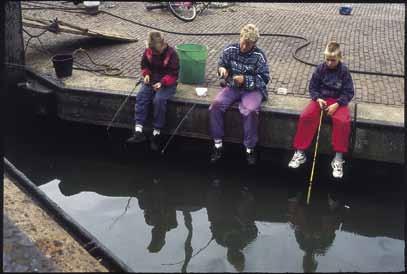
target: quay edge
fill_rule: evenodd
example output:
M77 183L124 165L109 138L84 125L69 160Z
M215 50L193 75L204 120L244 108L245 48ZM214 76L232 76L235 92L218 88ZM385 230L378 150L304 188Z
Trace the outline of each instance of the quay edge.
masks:
M31 88L24 87L25 95L31 98L38 98L34 101L38 113L56 115L59 119L104 126L108 126L114 115L125 98L134 87L135 79L98 76L85 72L74 72L72 77L61 80L27 69L28 81ZM352 157L362 159L401 164L405 162L404 155L405 144L404 108L370 103L358 103L355 142ZM310 99L286 95L270 94L270 99L262 104L259 128L259 146L264 147L292 150L292 143L300 113ZM189 109L196 103L195 108L179 129L177 135L207 140L209 141L208 108L219 87L208 86L208 97L198 97L195 93L195 86L179 83L176 96L170 100L168 105L166 133L172 133ZM225 115L225 141L236 143L241 143L243 134L241 116L235 104ZM137 89L131 96L111 126L132 129L134 125L134 106L137 95ZM319 152L323 154L332 154L330 139L331 126L329 119L325 119L321 129ZM351 102L350 107L352 121L354 121L354 113L355 103Z

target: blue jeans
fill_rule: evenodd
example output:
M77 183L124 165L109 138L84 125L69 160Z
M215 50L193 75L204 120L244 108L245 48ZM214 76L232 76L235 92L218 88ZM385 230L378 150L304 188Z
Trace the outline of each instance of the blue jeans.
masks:
M165 125L167 100L175 94L176 90L176 85L165 87L161 87L161 89L157 92L152 89L152 87L143 83L136 97L135 112L135 120L136 124L144 125L148 115L150 108L151 102L153 105L153 127L156 129L161 129Z

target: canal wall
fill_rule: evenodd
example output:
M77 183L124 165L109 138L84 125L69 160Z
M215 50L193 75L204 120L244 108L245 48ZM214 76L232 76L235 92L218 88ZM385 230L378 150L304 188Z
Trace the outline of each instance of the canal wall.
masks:
M9 86L14 87L20 82L24 81L25 77L25 71L14 65L25 65L25 57L24 44L22 32L22 20L21 5L20 1L6 1L1 5L4 5L4 22L6 27L4 29L4 63L14 64L12 65L6 65L5 75L2 75L6 81Z
M208 107L218 89L216 72L217 60L224 46L237 41L239 28L251 20L260 27L262 35L258 46L264 50L269 63L272 80L267 89L271 98L261 106L259 146L292 150L292 141L299 115L309 100L307 89L314 65L320 63L323 49L337 29L342 29L341 35L335 38L343 45L344 61L351 69L355 88L354 101L359 103L355 116L351 105L352 115L357 117L353 157L363 159L397 163L404 163L404 97L402 92L404 88L404 6L387 4L373 5L356 5L352 16L343 16L338 13L339 4L269 4L258 7L243 4L235 5L233 10L212 9L212 15L201 16L192 22L185 24L172 16L161 13L156 14L145 11L141 2L122 2L113 8L101 7L101 12L96 16L43 8L41 18L58 18L66 22L81 22L84 26L97 29L108 26L120 32L139 35L140 40L154 26L163 31L169 44L174 46L185 43L195 43L207 45L209 50L205 70L206 82L209 86L209 96L205 98L196 97L193 86L179 85L177 95L169 102L167 132L171 132L195 102L196 107L179 131L178 135L209 140L208 127ZM35 113L53 115L61 119L107 126L121 103L133 87L136 80L130 76L139 74L139 63L145 47L144 43L107 43L98 39L88 39L48 32L39 38L31 40L32 45L25 52L26 63L39 77L24 88L29 99L17 107L18 111L33 107ZM82 47L100 64L117 65L124 77L111 77L93 74L78 67L74 68L72 76L65 79L57 79L50 59L54 54L71 52ZM21 11L16 3L12 16L7 22L17 22L10 29L10 40L6 39L8 46L14 50L13 54L21 57L22 41L28 44L30 37L21 31ZM226 113L226 141L240 143L242 138L241 118L235 106ZM134 107L137 92L135 92L125 106L113 126L131 129L133 125ZM322 154L333 154L330 143L330 122L328 119L322 127L320 149ZM75 62L90 65L90 57L85 54L75 54ZM299 52L299 35L312 43ZM22 3L24 16L36 16L35 12ZM271 14L275 14L267 22L255 20ZM279 88L287 88L288 95L277 95ZM304 25L304 16L314 18ZM18 64L24 63L16 57L13 61ZM361 34L367 37L362 42L359 38ZM237 35L221 35L226 31ZM210 29L217 35L208 35ZM36 86L37 81L46 88ZM142 19L143 26L136 22Z
M82 226L66 213L40 189L23 173L19 170L10 162L4 157L5 181L8 185L8 190L5 186L5 214L9 217L11 221L17 224L23 219L28 223L28 227L22 226L20 228L45 256L53 261L59 270L94 272L95 271L108 272L112 271L129 272L130 268L118 258L95 237L91 234Z
M134 87L135 79L97 76L84 72L74 74L66 79L56 80L52 77L30 70L30 79L25 89L36 105L39 113L50 113L61 119L104 126L108 126L120 106ZM355 121L353 136L355 141L352 157L362 159L403 164L404 160L404 138L405 134L404 121L404 109L399 107L367 103L358 103L356 111L354 102L349 104L352 120ZM284 95L272 95L270 99L262 104L259 125L259 145L263 147L276 148L291 150L299 115L310 99ZM178 131L177 135L206 140L210 141L208 108L220 87L208 86L208 97L198 97L195 93L195 86L179 84L174 98L170 100L168 105L166 133L172 133L187 112L195 104L195 107ZM243 130L241 116L235 104L225 114L225 141L236 143L242 143ZM137 99L137 89L130 96L112 125L114 127L127 128L131 130L134 126L134 106ZM319 152L323 154L333 154L331 146L331 120L326 117L321 128Z
M83 272L108 272L108 270L93 257L61 226L30 196L20 189L14 179L7 175L4 176L4 217L8 216L6 221L15 226L15 230L28 239L23 244L14 236L9 234L10 231L6 228L4 232L6 236L4 249L5 255L9 256L9 260L4 263L3 270L7 269L18 272L22 270L30 272L40 271ZM35 254L30 250L35 246L40 255ZM24 255L30 255L30 261L26 261ZM41 256L41 264L35 262L40 260Z

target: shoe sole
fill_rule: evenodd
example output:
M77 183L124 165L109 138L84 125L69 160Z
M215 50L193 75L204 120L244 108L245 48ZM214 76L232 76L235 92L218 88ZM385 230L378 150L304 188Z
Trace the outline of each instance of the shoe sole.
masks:
M297 167L290 166L290 164L288 164L288 167L294 169L298 168L307 161L306 160L305 158L303 162L302 160Z

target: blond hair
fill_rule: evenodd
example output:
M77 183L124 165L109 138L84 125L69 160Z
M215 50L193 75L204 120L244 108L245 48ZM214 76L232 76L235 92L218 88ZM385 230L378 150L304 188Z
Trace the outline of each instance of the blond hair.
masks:
M164 44L164 38L162 33L157 31L151 31L153 32L149 32L147 36L146 47L151 48L157 49L162 45Z
M240 38L244 40L248 40L252 42L257 42L260 36L258 28L253 24L247 24L241 29L240 34Z
M335 58L338 60L341 60L342 56L342 54L339 43L335 42L336 41L332 41L327 44L327 45L324 52L325 58L330 58L328 57Z

